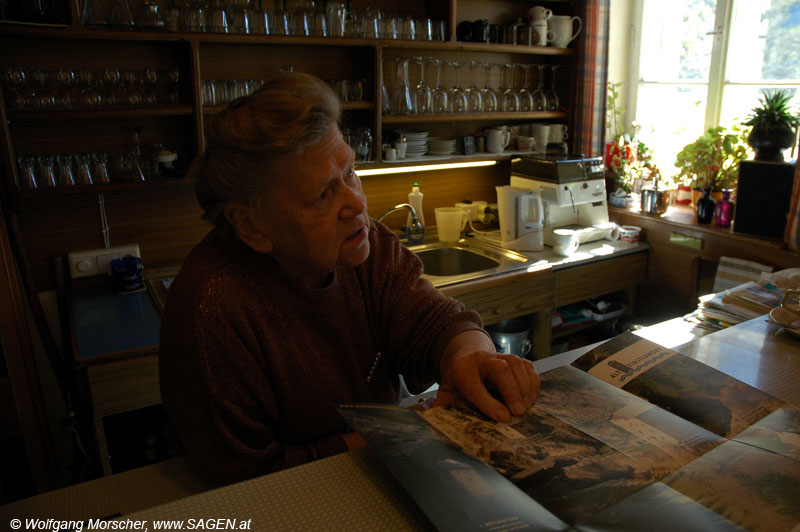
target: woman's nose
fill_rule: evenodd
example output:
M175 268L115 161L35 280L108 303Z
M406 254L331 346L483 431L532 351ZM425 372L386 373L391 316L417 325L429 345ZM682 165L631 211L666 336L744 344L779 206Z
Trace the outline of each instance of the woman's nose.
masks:
M366 211L366 198L361 189L355 187L345 186L346 191L341 212L343 217L351 217L359 215Z

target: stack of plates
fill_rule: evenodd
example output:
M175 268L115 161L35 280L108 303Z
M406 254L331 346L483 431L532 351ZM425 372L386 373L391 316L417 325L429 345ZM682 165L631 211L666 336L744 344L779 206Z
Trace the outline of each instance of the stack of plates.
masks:
M441 138L435 137L430 137L428 140L428 153L431 155L449 155L455 153L456 149L456 139Z
M428 150L428 131L417 132L409 131L405 131L401 133L406 137L407 145L406 158L422 157Z

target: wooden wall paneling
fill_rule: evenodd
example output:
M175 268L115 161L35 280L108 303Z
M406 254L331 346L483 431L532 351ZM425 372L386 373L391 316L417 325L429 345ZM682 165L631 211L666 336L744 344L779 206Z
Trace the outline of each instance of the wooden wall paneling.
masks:
M435 207L450 206L468 199L473 201L484 200L490 203L496 202L495 186L508 184L508 177L503 163L488 167L468 168L370 176L362 178L363 189L367 197L369 215L376 218L391 207L399 203L408 202L407 196L414 182L418 182L423 193L423 209L426 225L435 226ZM385 223L393 229L398 229L405 223L406 215L402 213L393 213L385 218Z

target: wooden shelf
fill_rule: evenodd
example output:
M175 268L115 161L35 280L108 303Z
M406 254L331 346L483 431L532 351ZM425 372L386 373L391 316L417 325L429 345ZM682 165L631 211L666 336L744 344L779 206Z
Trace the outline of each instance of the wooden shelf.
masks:
M20 120L39 121L95 119L156 117L167 116L190 116L193 112L192 106L182 105L178 106L163 106L96 109L80 109L64 111L9 111L10 120Z
M531 112L505 112L483 113L454 113L432 114L400 115L383 115L382 120L382 124L405 124L428 123L461 122L481 120L502 120L506 121L513 120L533 120L557 118L562 118L566 116L566 113L559 111L535 111Z

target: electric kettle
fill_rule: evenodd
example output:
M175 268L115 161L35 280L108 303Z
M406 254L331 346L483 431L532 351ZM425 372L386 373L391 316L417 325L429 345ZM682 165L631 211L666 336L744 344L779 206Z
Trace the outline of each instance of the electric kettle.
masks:
M519 251L541 251L544 247L543 237L544 217L543 204L539 189L529 190L506 185L496 187L498 202L498 209L501 237L501 244L504 248Z

